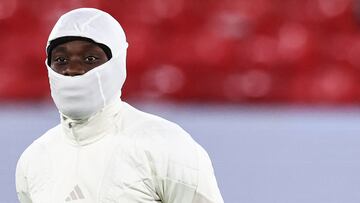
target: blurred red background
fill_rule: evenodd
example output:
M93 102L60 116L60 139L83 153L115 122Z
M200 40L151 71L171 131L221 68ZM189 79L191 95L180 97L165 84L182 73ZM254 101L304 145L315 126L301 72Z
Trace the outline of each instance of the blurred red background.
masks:
M117 19L125 30L129 44L127 65L128 69L128 76L123 92L123 99L199 102L244 103L337 104L360 104L360 36L358 4L350 0L219 0L116 0L79 0L57 1L40 0L34 1L0 0L0 53L2 59L0 69L0 101L35 101L50 100L46 68L44 64L46 41L52 27L60 15L72 9L82 7L95 7L107 11Z

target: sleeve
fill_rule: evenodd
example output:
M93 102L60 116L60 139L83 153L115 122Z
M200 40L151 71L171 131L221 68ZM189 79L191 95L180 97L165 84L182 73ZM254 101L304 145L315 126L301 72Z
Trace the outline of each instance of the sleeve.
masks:
M149 127L145 132L141 133L141 139L137 139L136 145L137 151L144 153L144 163L150 181L149 186L155 195L154 196L163 203L222 203L224 202L220 193L214 173L213 167L210 159L206 151L186 132L181 127L167 122L163 125L157 128L156 124Z
M192 168L184 167L177 163L172 162L168 162L165 170L167 175L157 177L157 192L160 198L163 203L224 203L220 191L218 187L211 161L206 151L199 145L197 145L197 149L192 152L197 152L197 167ZM196 158L196 153L192 155Z
M222 203L224 202L217 184L212 164L210 159L207 153L202 147L198 145L197 149L198 155L199 172L198 173L198 182L197 186L192 203Z
M23 168L22 163L22 159L20 158L17 164L16 171L16 189L18 197L20 203L32 203L28 190L28 187L26 177Z

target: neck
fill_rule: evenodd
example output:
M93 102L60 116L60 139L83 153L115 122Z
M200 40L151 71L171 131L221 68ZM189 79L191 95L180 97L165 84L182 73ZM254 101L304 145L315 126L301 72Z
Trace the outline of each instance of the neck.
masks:
M89 118L85 119L74 119L61 115L61 123L64 134L66 139L70 141L72 144L79 145L86 145L95 142L100 139L108 133L106 132L113 130L116 126L116 121L120 114L122 102L118 100L116 100L103 108L102 110L98 112L94 115Z

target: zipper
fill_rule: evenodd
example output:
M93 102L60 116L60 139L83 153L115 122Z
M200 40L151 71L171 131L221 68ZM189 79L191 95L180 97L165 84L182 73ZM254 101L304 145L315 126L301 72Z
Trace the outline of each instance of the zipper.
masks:
M76 175L76 177L79 177L80 174L79 169L80 156L81 146L79 141L79 137L77 136L75 136L74 129L74 128L76 124L75 122L69 122L68 125L69 128L73 137L75 137L76 142L77 144L76 149L77 147L76 152L75 170L74 172Z
M75 135L74 131L74 127L76 123L72 122L70 122L69 121L68 126L71 132L71 134L75 139L78 146L79 148L80 146L79 137Z

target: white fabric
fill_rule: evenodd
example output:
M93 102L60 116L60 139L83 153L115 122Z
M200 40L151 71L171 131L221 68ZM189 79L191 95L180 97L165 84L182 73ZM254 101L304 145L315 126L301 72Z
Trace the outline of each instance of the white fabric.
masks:
M121 97L121 89L126 77L126 50L128 46L124 32L120 25L115 19L105 12L96 9L86 8L72 10L60 17L50 34L48 41L48 47L52 40L66 36L78 36L92 39L96 42L103 44L109 47L113 55L111 59L102 65L89 71L83 75L75 76L65 76L57 73L49 67L47 61L44 62L47 66L51 91L51 95L57 107L61 113L73 119L85 119L90 117L110 103Z
M91 8L80 8L68 12L61 16L50 33L47 46L50 44L50 41L61 37L70 36L77 36L90 38L99 43L101 43L107 46L111 49L113 56L117 56L123 59L126 57L123 55L127 48L126 36L121 26L116 19L107 13L97 9Z
M112 58L111 60L89 71L83 75L77 76L65 76L57 73L48 66L48 71L51 93L53 99L57 107L61 113L73 119L85 119L90 117L110 103L120 98L123 81L118 77L122 74L120 69L121 65L119 60Z
M125 66L126 40L122 30L118 29L120 25L109 15L96 9L79 9L66 14L60 18L50 35L49 41L64 36L84 36L109 46L113 54L113 59L101 66L97 67L80 77L70 77L60 75L48 68L52 94L55 102L61 113L61 124L50 130L30 145L21 156L18 162L16 172L16 188L20 203L61 203L65 202L90 203L222 203L223 201L217 185L210 159L207 154L185 131L175 124L153 115L147 114L136 109L116 98L119 87L125 81ZM76 119L88 115L91 111L92 116L86 119ZM117 76L111 78L110 73ZM86 107L80 107L83 103ZM122 74L118 74L119 69ZM81 108L81 112L76 111ZM94 104L90 103L95 100Z
M85 203L153 203L157 202L168 203L222 203L223 201L218 188L211 163L207 154L185 131L175 124L155 116L139 111L122 101L118 101L111 104L87 121L81 122L63 117L61 124L50 130L30 145L22 155L18 162L16 174L16 183L18 195L21 203L50 203L71 202L73 197L78 199L73 202ZM76 186L81 193L77 193Z

